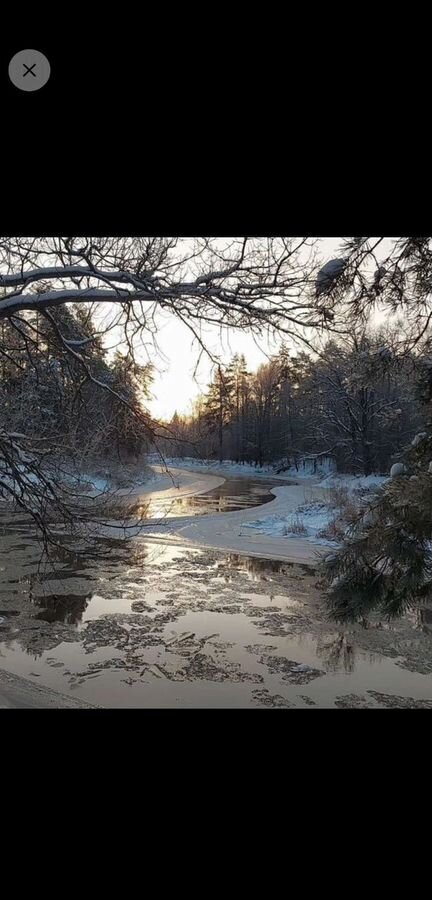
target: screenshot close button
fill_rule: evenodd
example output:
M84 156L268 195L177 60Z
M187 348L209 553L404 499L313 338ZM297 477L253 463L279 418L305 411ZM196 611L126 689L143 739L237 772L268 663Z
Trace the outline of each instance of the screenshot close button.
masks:
M8 69L9 77L13 84L19 89L27 92L36 91L43 87L48 81L50 77L51 71L50 63L45 55L39 51L30 49L26 49L18 52L11 58Z

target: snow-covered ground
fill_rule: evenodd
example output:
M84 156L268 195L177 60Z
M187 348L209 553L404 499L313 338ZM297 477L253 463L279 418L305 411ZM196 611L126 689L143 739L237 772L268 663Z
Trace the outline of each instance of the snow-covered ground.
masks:
M156 510L158 500L205 493L217 487L230 477L275 478L287 485L270 489L276 500L259 510L253 508L227 513L210 514L197 517L168 518L161 522L161 516L147 521L146 534L164 534L169 539L180 540L238 552L290 560L310 560L327 546L335 546L332 530L326 532L337 514L335 503L329 504L330 489L342 488L353 498L367 490L378 487L386 481L386 477L373 475L369 477L331 473L324 467L320 473L312 475L293 468L278 474L274 467L266 466L261 468L250 465L190 458L165 460L166 465L160 465L161 459L156 455L147 460L148 466L129 480L128 487L119 488L109 473L80 474L79 481L92 494L114 492L118 495L142 495L146 500L152 500Z
M320 487L328 488L335 487L346 487L350 492L379 486L387 479L383 476L371 475L366 477L346 474L330 474L319 472L315 476L293 468L277 474L274 466L256 467L252 464L240 464L230 461L219 462L210 460L199 460L192 458L165 458L166 467L162 466L160 458L155 454L148 458L149 467L141 477L138 473L128 488L118 488L114 478L84 473L72 479L75 485L86 485L92 491L98 493L113 491L119 494L140 492L145 493L178 487L178 477L183 483L186 471L209 474L219 478L219 485L223 480L219 476L233 477L242 476L250 478L261 477L275 477L282 480L310 483L319 483Z
M267 478L272 477L282 481L303 480L308 481L312 479L323 478L331 475L331 467L325 462L317 467L315 473L311 467L300 465L298 469L294 467L286 468L283 460L257 467L254 463L238 463L231 460L224 460L222 463L213 459L200 459L193 457L165 457L164 460L167 466L184 470L189 469L196 471L221 474L232 477L241 476L251 478L260 477ZM160 464L162 459L156 454L152 454L147 457L149 465Z
M260 467L250 463L240 464L227 459L222 462L208 459L164 457L164 466L160 457L157 453L148 455L144 470L128 474L128 487L121 486L115 473L105 472L64 472L62 480L74 488L83 489L87 492L98 494L109 492L126 493L146 492L173 487L173 479L167 473L172 470L199 472L230 477L276 477L279 481L319 482L322 487L330 487L345 486L350 490L362 489L377 486L385 481L385 477L373 475L367 477L352 475L342 475L329 472L326 464L319 467L315 473L301 466L297 469L293 467L279 471L282 462ZM30 472L22 466L17 466L29 484L38 484L39 480L36 474ZM0 477L5 486L14 487L14 479L0 471ZM117 476L123 472L120 466Z
M311 540L315 543L330 546L337 546L337 543L319 535L328 525L334 514L334 510L330 509L325 503L315 503L309 505L301 506L296 510L286 515L273 515L265 516L253 522L244 523L244 527L255 529L262 533L267 535L294 539L300 537Z
M368 476L349 474L342 474L334 473L323 478L320 482L320 486L325 488L346 487L350 493L358 490L362 490L379 487L387 481L389 476L375 475L368 475Z
M330 474L316 482L323 495L323 500L301 505L296 509L285 514L263 516L251 522L245 523L245 527L254 529L263 534L280 537L295 538L300 536L316 544L321 544L329 546L338 546L339 541L331 539L325 534L332 522L341 515L341 511L335 503L329 504L331 489L345 489L349 498L353 499L357 496L363 495L366 491L378 488L387 481L387 477L375 475L363 476L348 474Z
M192 457L164 457L167 467L177 467L183 469L200 469L211 472L212 470L223 471L232 476L239 475L245 475L252 478L256 475L264 475L268 477L275 475L275 467L268 465L256 468L254 464L248 463L243 464L228 460L224 460L221 464L218 460L200 459ZM160 464L162 459L156 454L152 454L147 457L149 464Z
M218 461L170 458L165 460L172 475L177 478L181 471L183 480L187 471L202 472L204 480L210 473L235 477L276 477L282 481L297 482L290 486L273 489L276 499L271 505L262 508L263 515L257 516L257 511L252 509L238 513L231 513L214 516L207 516L199 522L182 520L177 526L175 522L170 523L171 530L185 537L196 537L197 541L237 549L250 550L253 532L257 533L257 540L262 542L263 551L278 550L279 554L285 556L282 550L284 542L289 554L304 557L306 544L325 547L337 546L338 542L328 530L340 512L334 503L329 503L331 489L345 489L347 496L353 499L367 491L380 487L388 479L384 476L374 475L367 476L329 472L326 466L314 476L294 467L276 475L275 467L258 467L225 461L221 465ZM210 490L210 484L206 487L205 482L200 484L201 490ZM188 487L191 491L199 485L192 484ZM158 483L158 489L162 491L165 485ZM251 540L244 540L249 532ZM149 485L149 489L153 491L156 487ZM159 479L168 477L160 474ZM162 468L155 467L161 473Z
M275 477L290 484L270 489L276 499L259 510L252 508L240 511L195 517L170 518L170 520L149 522L151 534L165 535L168 540L180 540L227 550L290 560L311 560L328 548L336 546L340 533L335 533L333 525L340 512L330 489L344 489L347 496L354 501L366 491L378 487L386 481L386 477L373 475L367 477L324 472L320 475L306 475L291 469L279 475L269 468L257 471L254 466L244 466L228 462L222 463L189 458L178 460L182 467L177 468L168 458L169 476L162 467L153 465L158 482L145 486L148 496L155 499L166 491L176 493L172 486L172 479L188 494L209 491L215 486L215 476L223 481L225 477Z
M104 493L110 489L110 480L106 477L102 477L85 473L81 473L77 476L70 476L64 479L72 486L79 488L81 485L93 492L100 493Z
M197 516L186 516L149 520L143 533L146 541L153 538L160 541L210 547L248 555L292 561L314 562L317 552L324 549L299 535L295 535L293 539L288 541L285 536L261 533L246 527L247 523L256 521L258 511L255 506L244 510ZM322 493L316 486L316 480L309 478L309 483L304 480L300 483L271 488L275 498L267 508L271 508L276 518L285 517L300 506L315 500L322 500ZM190 472L173 468L169 471L176 481L181 481L184 490L202 493L210 490L215 486L216 476L201 471L197 476ZM157 500L157 494L161 495L162 491L148 493L147 498ZM224 481L224 477L219 476L219 483Z
M285 468L281 472L282 461L260 467L250 463L239 463L229 460L224 460L221 464L218 460L200 459L192 457L165 457L164 460L168 468L174 467L184 470L188 469L222 473L233 477L239 475L247 477L276 477L281 480L310 481L318 481L322 487L329 487L346 486L349 490L361 489L378 486L385 482L388 476L374 475L365 476L350 474L341 474L330 471L327 462L317 466L315 473L311 468L300 466L297 470L295 467ZM160 466L161 460L157 454L151 454L146 458L150 466L156 465Z
M115 479L111 478L108 474L104 476L100 474L81 472L68 472L59 470L54 470L51 476L49 470L45 474L47 480L53 479L53 483L66 485L70 489L76 491L83 491L90 494L101 494L117 490ZM17 465L17 469L22 483L30 488L32 485L37 486L41 484L41 480L38 475L21 465ZM1 498L1 487L15 489L20 487L15 478L8 474L4 474L0 468L0 499L6 500L9 499L7 493ZM143 477L137 476L135 484L139 484L143 483ZM156 480L157 476L152 472L150 472L151 479Z

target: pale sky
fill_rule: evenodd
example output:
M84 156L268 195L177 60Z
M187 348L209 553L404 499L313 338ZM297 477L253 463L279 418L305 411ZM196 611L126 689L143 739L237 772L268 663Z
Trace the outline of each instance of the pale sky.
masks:
M179 414L191 412L193 402L207 387L211 379L212 364L210 358L202 356L198 370L194 379L194 370L199 354L199 349L196 344L192 347L193 337L185 325L171 316L158 330L157 341L167 360L156 357L152 360L158 370L152 387L154 399L147 404L153 416L160 419L170 419L176 410ZM270 344L264 339L260 339L261 349L257 344L253 337L245 332L237 331L226 332L222 341L218 329L208 328L206 343L211 350L219 355L223 362L228 362L236 352L244 354L250 370L255 370L259 365L267 360L269 354L275 352L281 341Z
M153 399L146 404L154 418L169 420L176 410L179 414L191 413L193 402L207 387L211 379L211 361L203 355L195 379L193 373L199 354L199 346L192 347L193 337L185 325L168 313L160 322L158 327L157 342L165 359L155 355L150 358L157 370L152 389ZM226 331L222 342L218 328L208 326L206 333L206 345L218 355L223 362L228 362L236 352L244 354L250 371L254 370L279 348L281 340L269 343L266 338L257 339L244 331L235 330ZM322 242L321 252L324 260L337 256L341 238L324 238Z

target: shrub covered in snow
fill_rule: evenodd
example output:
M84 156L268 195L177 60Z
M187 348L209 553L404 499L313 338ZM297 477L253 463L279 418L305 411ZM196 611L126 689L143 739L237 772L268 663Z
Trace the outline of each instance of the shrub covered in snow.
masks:
M396 463L392 465L390 472L390 477L393 478L399 477L399 476L407 474L407 470L406 466L402 463Z
M298 514L284 526L282 534L286 535L293 534L303 535L308 533L307 528L302 518Z

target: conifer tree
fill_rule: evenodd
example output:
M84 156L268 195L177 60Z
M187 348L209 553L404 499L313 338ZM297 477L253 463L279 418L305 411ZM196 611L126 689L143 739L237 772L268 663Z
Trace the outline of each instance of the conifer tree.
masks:
M217 434L218 459L222 463L224 458L223 451L223 446L224 428L229 424L233 408L233 391L234 381L232 372L227 369L224 370L221 365L217 366L205 403L205 413L209 432Z

